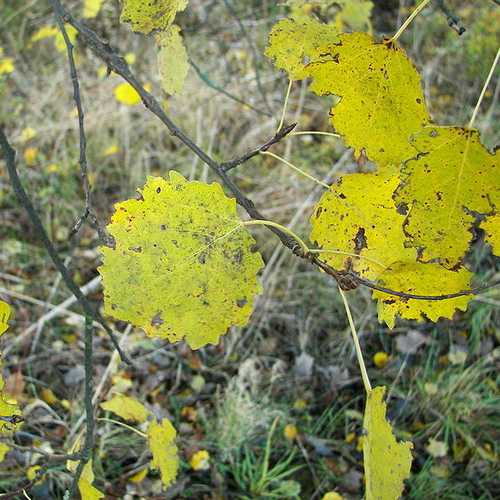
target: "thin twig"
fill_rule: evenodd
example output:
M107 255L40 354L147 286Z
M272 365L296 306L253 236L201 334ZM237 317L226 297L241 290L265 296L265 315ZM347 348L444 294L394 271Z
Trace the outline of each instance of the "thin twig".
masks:
M225 89L210 79L207 74L203 72L199 66L191 59L189 59L189 63L193 68L200 79L209 87L232 100L244 106L246 106L253 111L257 113L268 117L272 117L272 114L266 111L260 109L245 101L239 97L229 92Z
M259 66L258 68L259 55L248 32L245 27L238 14L234 8L228 0L223 0L226 7L229 12L236 21L241 31L243 36L246 40L250 50L252 53L253 64L254 68L257 86L259 93L261 94L262 100L267 109L270 114L272 114L272 110L267 98L267 95L264 90L260 76Z
M83 212L78 218L70 232L70 238L77 233L91 212L91 197L90 186L88 176L88 165L86 153L86 147L87 143L86 138L84 120L84 114L80 90L79 80L73 53L74 47L67 33L63 19L59 12L55 7L53 0L50 0L55 14L56 21L65 43L67 54L71 81L73 88L73 99L77 109L79 132L79 160L80 170L85 200L85 204Z
M220 167L224 172L226 172L246 162L260 153L267 151L271 146L279 142L286 136L291 133L297 124L295 123L290 125L283 127L277 132L273 138L268 141L263 145L257 148L234 160L221 164Z
M93 318L102 325L109 337L115 348L119 353L122 360L128 364L132 364L122 351L114 334L98 311L93 308L71 276L44 228L39 216L26 192L23 187L17 172L16 163L16 154L14 150L11 146L1 126L0 127L0 149L2 150L5 160L9 177L15 193L21 205L25 208L38 236L42 242L57 269L61 275L66 285L75 296L82 307L86 315Z
M460 36L465 33L466 29L461 22L460 18L452 12L450 8L446 4L445 0L436 0L439 8L443 13L446 16L449 27L453 29Z
M84 353L85 359L84 363L85 375L84 401L85 405L86 423L86 431L84 445L81 454L81 459L77 467L71 488L71 497L75 496L79 480L85 466L91 458L94 446L94 419L92 398L93 396L93 323L91 318L87 316L85 326L85 349Z

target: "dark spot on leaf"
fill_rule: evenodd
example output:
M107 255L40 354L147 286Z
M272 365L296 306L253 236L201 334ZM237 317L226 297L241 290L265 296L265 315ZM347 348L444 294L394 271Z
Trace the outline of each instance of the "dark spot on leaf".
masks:
M248 302L247 299L243 298L242 299L238 299L236 302L237 306L241 308L245 306L247 303Z
M159 193L161 192L161 188L159 186L156 190L156 193L160 194Z
M129 250L130 250L137 253L141 253L142 251L142 247L140 246L133 246L135 247L130 247Z
M161 317L161 311L157 313L154 316L151 321L151 326L156 327L158 327L164 324L164 320Z
M198 262L201 264L205 264L206 262L207 254L204 252L202 252L198 257Z

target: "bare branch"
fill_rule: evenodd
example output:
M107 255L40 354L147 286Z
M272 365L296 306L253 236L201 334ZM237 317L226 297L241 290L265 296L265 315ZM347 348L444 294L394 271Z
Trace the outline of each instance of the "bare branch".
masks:
M103 326L115 348L119 353L122 360L128 364L132 364L122 351L114 334L110 328L97 310L94 310L90 303L72 278L67 268L64 264L45 230L41 221L31 201L23 187L18 175L16 167L16 154L5 135L2 127L0 125L0 148L3 153L5 160L9 177L15 193L21 205L25 208L38 236L42 242L57 269L60 273L66 285L75 296L82 307L86 315L92 317Z

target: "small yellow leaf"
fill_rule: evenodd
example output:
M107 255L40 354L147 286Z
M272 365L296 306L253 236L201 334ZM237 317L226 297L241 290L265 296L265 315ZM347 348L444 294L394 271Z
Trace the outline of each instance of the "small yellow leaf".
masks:
M133 65L136 61L136 56L133 52L129 52L125 54L124 58L128 65Z
M53 406L53 405L57 404L59 400L58 399L54 393L50 388L45 388L41 390L40 394L40 398L49 405Z
M33 481L37 476L37 472L41 469L41 466L39 465L35 465L30 467L29 467L26 472L26 476L29 481Z
M425 383L424 385L424 389L426 393L430 396L436 395L438 392L438 387L436 384L432 383Z
M32 43L33 43L46 39L55 37L59 32L58 28L54 26L43 26L37 30L31 37L30 39Z
M127 82L123 82L116 86L114 90L114 94L117 101L128 106L135 106L141 103L141 97L133 87Z
M138 484L142 482L146 477L148 473L148 467L146 467L141 470L129 478L129 481L133 483Z
M308 404L306 400L300 398L296 400L295 399L293 406L294 409L299 410L303 410L308 407L307 406Z
M426 450L432 457L437 458L446 456L448 451L448 445L444 442L433 439L430 439L428 445L426 446Z
M109 146L103 151L103 155L106 156L110 156L116 154L120 151L119 147L117 144L113 144Z
M174 20L177 12L184 10L187 6L188 0L166 0L158 1L158 0L146 2L143 0L124 0L122 12L120 18L121 22L126 22L131 23L133 31L148 34L154 30L166 30L170 27Z
M171 95L179 93L182 89L189 69L188 57L187 52L180 34L180 29L177 25L173 25L165 32L161 32L156 38L157 45L159 46L158 59L158 65L162 88L166 93Z
M356 434L353 432L349 432L345 437L344 441L349 444L353 443L356 438Z
M35 147L30 147L25 150L24 154L24 158L25 162L28 166L33 166L36 164L38 155L38 149Z
M56 49L57 50L62 53L66 52L67 50L66 44L63 35L58 29L54 41ZM74 27L68 24L65 24L65 28L70 41L74 46L78 32Z
M27 142L29 141L37 136L37 132L34 128L30 127L27 127L22 130L20 137L21 142Z
M298 430L296 426L292 424L287 424L284 429L283 431L284 437L288 440L293 441L297 438L298 434Z
M153 422L149 425L147 433L149 446L153 456L152 463L152 467L160 470L162 483L166 488L175 480L179 465L179 461L177 453L177 448L175 444L176 431L168 419L163 419L161 423Z
M375 387L368 395L363 425L366 433L363 442L364 463L366 483L366 500L395 500L399 498L404 488L404 480L409 477L412 460L412 442L397 442L393 434L391 425L386 421L386 405L383 399L385 387Z
M254 251L255 240L241 224L236 208L236 201L224 194L220 184L214 183L189 182L177 172L170 171L170 180L150 177L141 192L141 199L132 199L115 205L115 212L107 229L114 239L115 248L101 247L103 265L98 269L103 279L105 313L140 327L149 335L168 339L171 343L185 338L191 348L196 349L210 343L215 345L231 325L245 325L252 311L254 298L262 290L256 274L264 264L260 254Z
M333 491L331 492L327 492L322 498L322 500L344 500L344 497L338 493Z
M4 58L0 58L0 75L5 74L9 74L13 72L15 68L14 63L14 59L10 57L6 57Z
M78 486L81 496L81 500L99 500L105 497L103 493L93 486L94 477L92 461L93 460L89 460L85 465L83 469L82 474L78 482Z
M376 367L381 369L385 367L389 361L390 357L386 352L381 351L376 353L373 357L373 361Z
M8 321L10 317L11 313L11 308L9 304L1 300L0 301L0 337L8 328Z
M86 18L93 18L97 16L101 8L104 1L105 0L84 0L83 13L83 17Z
M6 443L2 442L0 442L0 463L4 461L6 455L10 449L10 448Z
M192 469L196 471L208 470L210 466L210 456L208 450L201 450L193 454L189 462Z
M110 400L100 404L101 408L106 411L109 411L117 415L123 419L140 423L145 422L150 414L150 412L140 402L133 398L119 394L117 394Z

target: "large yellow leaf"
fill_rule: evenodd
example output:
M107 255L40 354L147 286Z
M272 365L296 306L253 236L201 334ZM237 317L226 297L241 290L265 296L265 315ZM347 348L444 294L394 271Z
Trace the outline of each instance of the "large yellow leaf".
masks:
M152 463L152 467L160 470L161 478L163 484L168 487L176 478L179 465L179 460L177 454L177 448L175 444L176 432L174 428L168 419L163 419L160 423L152 422L149 426L147 430L149 447L153 456Z
M132 29L137 32L148 34L154 30L166 30L170 27L174 20L177 12L184 10L187 6L188 0L124 0L120 21L132 23Z
M396 201L408 215L405 231L409 237L409 243L420 250L419 259L423 261L438 260L451 268L461 261L467 250L472 237L471 226L475 219L474 213L485 214L494 214L500 205L500 155L490 153L481 143L477 131L455 127L428 126L413 137L412 143L418 152L418 157L405 163L402 169L403 182L397 193Z
M276 67L284 69L292 80L302 79L307 77L306 63L310 60L315 60L319 58L323 46L334 43L338 41L338 36L337 32L333 26L320 23L308 17L298 17L295 19L284 19L275 24L269 36L269 44L265 52L266 56L274 60Z
M182 90L189 67L187 52L180 33L180 29L177 25L173 25L165 32L159 34L156 40L159 47L158 58L158 66L163 90L167 93L172 95L178 93Z
M78 485L81 497L82 500L99 500L105 497L103 493L93 486L94 476L93 469L92 460L89 460L85 465L82 472L81 476L78 482Z
M495 255L500 256L500 214L490 217L486 220L482 222L480 227L485 231L485 238L486 242L490 244Z
M10 317L11 313L11 308L9 304L1 300L0 301L0 335L1 335L7 330L8 326L8 321Z
M380 170L391 165L398 167L401 162L415 155L415 149L409 142L410 135L429 122L429 117L425 104L419 75L416 69L403 50L393 43L377 43L367 33L340 34L340 42L318 47L321 57L313 59L307 67L308 76L313 78L311 90L320 95L336 94L342 99L331 109L331 119L335 130L343 136L347 145L354 148L357 153L364 149L368 157L377 164Z
M364 467L366 483L366 500L395 500L399 498L404 488L404 480L409 477L412 460L412 442L397 442L392 432L391 426L386 419L386 404L383 400L385 388L381 386L373 389L368 395L365 411L363 427L366 433L363 440Z
M392 195L400 182L399 176L383 176L379 174L346 174L322 196L311 217L312 231L309 239L326 251L320 257L335 269L352 270L362 276L393 290L420 295L442 295L469 289L471 273L464 268L452 272L438 264L426 264L418 262L416 248L407 248L404 227L406 217L398 212ZM409 300L375 291L373 295L378 301L379 320L387 323L390 328L394 327L396 315L409 319L421 320L426 317L434 321L441 317L451 318L456 309L465 310L470 297L462 297L440 301Z
M324 252L321 258L336 269L352 269L364 277L373 280L377 279L386 268L396 261L416 259L416 250L404 247L405 236L403 230L404 216L398 213L392 195L400 181L398 176L382 176L378 174L350 174L341 176L337 184L332 185L329 191L325 192L314 210L311 220L312 229L310 240L324 249L356 254L361 257Z
M170 170L170 180L150 177L141 192L141 199L118 203L108 230L115 240L115 248L102 247L103 265L98 269L103 278L106 313L144 329L148 335L165 338L172 342L178 341L185 337L189 345L196 349L208 343L215 344L231 325L245 325L251 313L255 295L262 292L256 274L264 266L260 254L253 251L254 239L242 226L236 210L236 200L226 197L218 183L187 182L179 173Z
M150 412L140 402L133 398L119 394L113 396L111 400L101 403L100 405L103 410L112 412L123 419L141 423L145 422L150 414Z

